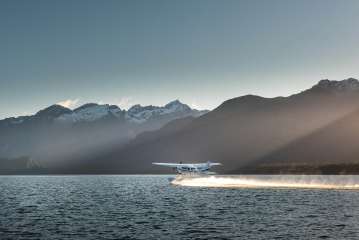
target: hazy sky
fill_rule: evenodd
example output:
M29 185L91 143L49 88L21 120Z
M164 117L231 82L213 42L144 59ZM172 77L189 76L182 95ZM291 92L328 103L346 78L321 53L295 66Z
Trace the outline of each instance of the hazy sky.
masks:
M0 118L32 113L51 104L66 101L68 105L95 102L117 104L126 108L133 103L162 105L176 98L194 107L213 109L226 99L250 93L265 96L289 95L309 87L322 78L341 79L359 76L359 0L336 1L320 0L297 1L235 0L157 1L153 0L135 1L111 0L101 1L0 0Z

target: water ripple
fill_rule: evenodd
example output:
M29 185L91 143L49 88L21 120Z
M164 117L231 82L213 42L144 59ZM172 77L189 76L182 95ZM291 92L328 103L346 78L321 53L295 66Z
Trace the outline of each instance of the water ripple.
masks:
M0 181L0 239L215 239L359 239L359 190L334 190L286 188L282 189L270 188L206 188L174 186L168 183L167 176L1 176Z

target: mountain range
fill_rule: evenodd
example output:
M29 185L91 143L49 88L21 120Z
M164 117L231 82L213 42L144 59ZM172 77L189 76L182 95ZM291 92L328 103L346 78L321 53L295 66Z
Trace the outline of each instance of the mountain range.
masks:
M322 80L310 88L296 94L286 97L265 98L253 95L247 95L225 101L213 111L200 111L192 109L178 101L172 102L163 107L143 107L136 105L127 111L120 110L117 106L88 104L74 110L67 109L56 105L40 111L33 116L7 119L0 121L0 153L3 158L0 165L16 172L17 166L26 164L27 169L38 169L52 173L118 173L122 174L153 173L168 173L168 170L152 166L150 162L195 162L218 161L224 165L216 170L221 173L275 174L279 173L336 174L346 174L359 173L359 151L357 145L359 138L359 81L352 78L339 81ZM9 162L17 162L16 167L12 166ZM32 156L28 158L19 156Z
M49 169L58 169L69 168L78 165L78 162L111 149L122 145L133 139L139 134L145 131L152 131L160 128L167 123L175 119L189 116L197 117L209 111L205 110L201 111L193 109L177 100L175 100L163 106L147 106L135 105L126 111L114 105L90 103L81 106L73 110L55 104L40 111L33 115L14 118L8 118L0 121L0 160L0 166L2 166L1 162L6 162L6 169L16 170L20 167L18 163L12 166L11 162L20 162L15 159L23 159L22 164L22 168L28 168L28 162L37 163L34 165Z

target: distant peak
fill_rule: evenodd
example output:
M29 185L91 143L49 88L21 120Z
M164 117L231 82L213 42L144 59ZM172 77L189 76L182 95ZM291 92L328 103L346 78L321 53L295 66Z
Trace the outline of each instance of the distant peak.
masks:
M134 105L128 109L128 112L133 113L135 113L141 111L144 107L143 108L140 104L136 104Z
M257 95L250 94L246 94L248 95L244 95L239 98L243 99L258 100L264 99L265 98Z
M191 109L188 105L184 104L177 99L177 100L172 101L165 105L164 108L174 111L184 111L191 110Z
M113 110L114 109L119 110L117 109L121 110L120 107L119 107L116 105L110 105L109 108Z
M177 99L175 100L170 102L165 105L165 107L167 107L179 105L186 105L182 103Z
M339 80L332 80L326 79L320 80L317 84L312 87L312 89L327 89L341 91L345 91L358 90L359 88L359 82L357 79L353 78L347 78L349 79Z
M133 105L133 106L129 108L129 112L131 109L138 109L143 107L139 104L137 104Z
M241 104L250 104L257 103L262 102L260 101L267 99L265 98L260 96L249 94L247 95L245 95L227 100L222 103L219 107L230 107L234 105Z
M38 112L45 111L43 112L50 111L60 109L69 109L61 105L57 104L54 104L41 110Z
M177 99L172 101L168 104L174 103L172 104L183 104Z
M76 112L87 108L96 107L94 106L99 106L99 104L95 103L87 103L73 110Z
M57 117L63 114L69 113L73 112L71 110L67 108L57 104L54 104L42 110L39 111L34 115L38 116L43 117L41 116Z

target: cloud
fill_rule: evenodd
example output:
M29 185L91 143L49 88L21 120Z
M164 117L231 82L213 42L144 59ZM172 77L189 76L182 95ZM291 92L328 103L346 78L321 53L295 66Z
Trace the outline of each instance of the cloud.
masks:
M203 109L198 103L199 102L195 99L188 105L193 109L198 109L196 110Z
M67 108L73 108L77 106L79 102L79 99L66 99L68 100L61 101L57 103L57 104Z
M118 106L122 109L128 109L134 105L134 102L132 97L122 97L122 98L117 101L116 101Z
M20 112L22 113L18 116L28 116L34 114L28 111L23 111L25 112Z

